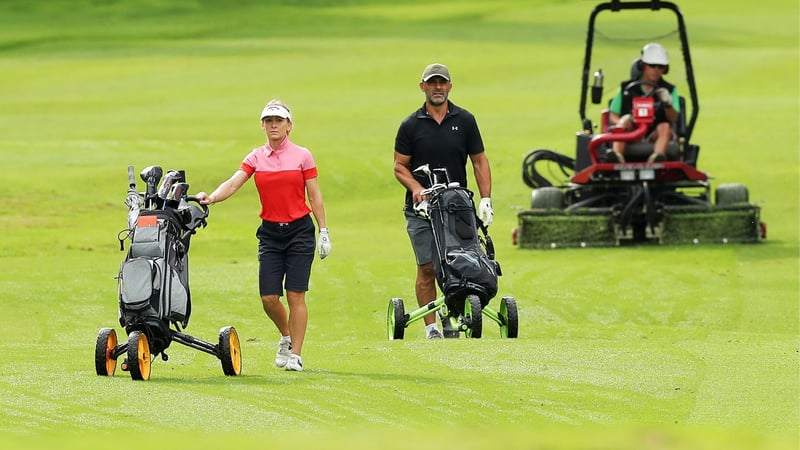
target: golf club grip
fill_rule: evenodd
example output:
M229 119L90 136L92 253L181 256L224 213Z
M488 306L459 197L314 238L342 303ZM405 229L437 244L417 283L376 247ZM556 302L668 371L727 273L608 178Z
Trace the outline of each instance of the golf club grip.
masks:
M129 167L128 165L129 186L130 188L134 188L134 190L136 185L135 181L134 166L130 165Z

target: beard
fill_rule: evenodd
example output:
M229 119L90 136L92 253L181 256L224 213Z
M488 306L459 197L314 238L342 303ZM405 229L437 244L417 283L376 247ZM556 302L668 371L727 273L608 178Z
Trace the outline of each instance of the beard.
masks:
M441 94L441 99L440 101L439 97L434 97L434 95L431 95L427 96L427 99L428 103L434 106L438 106L442 105L446 103L448 98L446 94Z

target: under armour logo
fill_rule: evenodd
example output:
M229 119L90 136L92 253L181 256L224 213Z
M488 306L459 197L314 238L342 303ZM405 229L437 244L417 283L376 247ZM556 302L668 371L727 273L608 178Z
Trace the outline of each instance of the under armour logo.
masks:
M453 131L458 131L458 126L452 126L451 129Z

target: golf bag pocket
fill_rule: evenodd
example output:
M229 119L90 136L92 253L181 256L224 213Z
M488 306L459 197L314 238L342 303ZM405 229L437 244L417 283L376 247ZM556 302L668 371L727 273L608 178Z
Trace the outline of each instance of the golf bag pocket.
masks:
M164 268L165 272L165 289L161 299L162 305L160 309L162 318L172 321L183 321L186 327L186 319L188 318L189 302L189 293L188 286L184 285L181 279L180 272L167 264Z
M119 278L119 297L122 309L129 312L143 313L148 307L152 307L150 314L155 311L159 319L164 319L172 321L187 321L189 310L189 289L182 281L179 271L167 263L164 258L137 257L128 260L123 263Z
M446 252L444 266L439 269L443 271L440 275L440 287L447 296L461 296L472 293L477 294L481 300L483 307L496 295L498 287L496 264L481 251L476 248L470 249L454 249Z
M119 282L119 298L122 309L129 311L139 311L143 310L159 299L162 285L163 258L156 258L140 257L126 260L120 269Z
M157 216L153 215L143 215L138 218L137 224L133 234L130 252L130 257L154 257L163 256L165 251L167 236L166 237L167 222L164 220L159 220Z

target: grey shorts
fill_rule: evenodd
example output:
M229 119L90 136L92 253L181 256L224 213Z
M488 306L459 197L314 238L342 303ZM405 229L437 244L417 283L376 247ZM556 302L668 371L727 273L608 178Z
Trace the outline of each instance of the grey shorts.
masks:
M418 216L412 212L408 211L404 211L406 222L406 227L415 255L417 265L427 264L432 262L433 236L430 221Z

